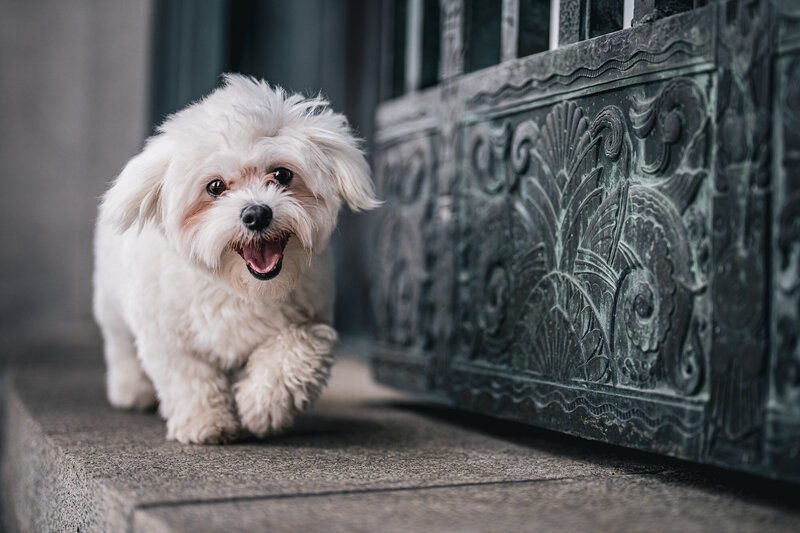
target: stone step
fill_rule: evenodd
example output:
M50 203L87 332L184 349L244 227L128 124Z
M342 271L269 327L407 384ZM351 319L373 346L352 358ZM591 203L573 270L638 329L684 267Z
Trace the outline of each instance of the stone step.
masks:
M52 353L15 366L6 378L2 473L5 527L12 531L407 531L583 530L588 531L800 530L797 487L580 440L529 427L434 406L372 384L365 361L342 355L324 397L287 434L263 441L251 440L224 446L193 446L164 441L165 427L158 415L116 411L105 402L102 367L99 354L61 358Z

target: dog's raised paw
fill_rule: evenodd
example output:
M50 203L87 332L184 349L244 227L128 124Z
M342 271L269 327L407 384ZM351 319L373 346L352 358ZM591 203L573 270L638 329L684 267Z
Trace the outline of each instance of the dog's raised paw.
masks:
M263 438L269 434L279 433L291 425L296 411L293 398L288 388L284 385L279 377L273 374L272 379L264 381L247 378L235 385L235 398L238 412L243 428L259 438Z

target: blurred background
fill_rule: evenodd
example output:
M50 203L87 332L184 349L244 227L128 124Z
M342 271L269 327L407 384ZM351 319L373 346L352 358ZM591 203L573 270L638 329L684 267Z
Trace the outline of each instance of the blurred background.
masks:
M381 93L392 93L392 87L380 84L379 60L384 2L365 0L295 0L289 1L215 0L0 0L0 229L2 236L0 267L0 322L5 356L49 344L96 345L100 339L91 314L92 236L98 198L132 155L140 150L145 139L165 116L215 88L222 72L239 72L260 77L293 90L312 94L323 91L337 111L345 113L371 152L374 110ZM371 328L368 288L369 262L366 233L369 215L354 215L344 210L333 243L337 266L336 325L344 338L362 338Z

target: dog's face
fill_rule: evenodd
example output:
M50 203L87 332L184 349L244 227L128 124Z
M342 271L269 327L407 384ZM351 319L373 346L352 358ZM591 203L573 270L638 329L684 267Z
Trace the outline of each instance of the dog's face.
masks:
M324 100L290 95L244 76L226 76L226 84L201 101L169 117L139 155L131 160L103 199L100 216L121 230L153 223L175 249L191 263L240 292L262 298L279 298L291 290L314 254L326 246L343 201L356 210L377 207L367 164L343 116L332 112Z

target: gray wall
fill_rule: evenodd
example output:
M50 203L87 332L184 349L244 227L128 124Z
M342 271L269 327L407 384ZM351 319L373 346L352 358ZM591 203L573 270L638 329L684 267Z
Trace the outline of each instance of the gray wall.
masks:
M90 313L93 222L97 200L106 183L141 146L147 128L149 55L150 0L0 0L0 203L0 330L4 356L29 343L62 342L92 342L97 335Z

